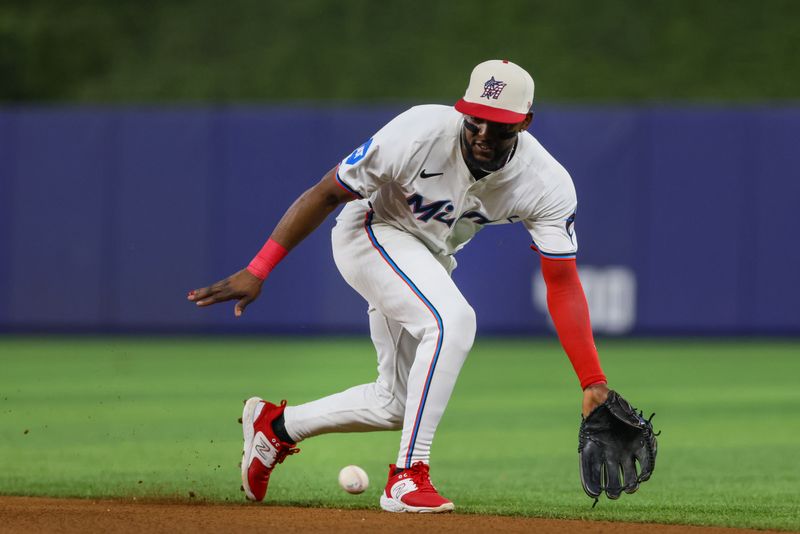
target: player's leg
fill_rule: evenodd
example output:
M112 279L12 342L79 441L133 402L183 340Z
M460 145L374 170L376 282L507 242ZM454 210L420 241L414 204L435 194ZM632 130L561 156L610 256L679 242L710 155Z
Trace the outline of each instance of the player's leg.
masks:
M288 455L296 452L295 444L305 438L327 433L401 429L404 420L407 379L418 341L397 323L388 319L370 305L369 312L371 335L376 348L378 361L378 379L374 382L353 387L339 393L297 406L286 406L285 400L277 406L256 396L246 401L242 417L244 440L242 471L243 488L248 499L260 502L265 497L272 469Z
M340 393L298 406L286 407L285 401L276 406L255 396L246 402L242 417L244 440L242 471L243 485L247 499L261 501L265 496L273 468L295 450L294 446L298 441L315 435L332 432L400 429L404 421L407 378L418 341L398 323L387 318L371 305L369 312L371 335L377 351L379 376L375 382L354 387ZM374 256L362 226L355 220L348 224L339 224L334 232L334 250L338 251L339 267L349 271L348 265L363 255Z
M345 280L381 313L370 313L370 323L379 357L379 380L306 405L284 409L268 404L271 421L258 419L266 435L272 422L279 421L291 439L297 440L324 432L389 429L403 427L400 465L408 465L411 473L419 473L419 488L428 483L427 462L433 435L452 391L457 375L472 344L475 331L475 314L449 277L446 259L437 258L416 238L393 227L348 219L340 220L334 232L334 257ZM431 494L439 499L440 505L405 506L404 511L439 511L452 509L452 503L443 499L434 491L423 496L430 500ZM271 471L276 463L276 453L251 465L259 473ZM260 451L253 437L249 443L245 431L245 450ZM243 466L243 479L247 489L247 477L254 478ZM397 501L413 499L415 495L401 495Z
M407 378L415 350L418 342L397 323L386 318L373 305L368 309L371 337L377 353L378 377L375 382L359 385L326 397L300 405L287 407L284 416L284 425L289 436L296 442L317 435L336 432L357 432L401 429L404 419Z
M370 249L354 258L336 256L344 278L388 318L398 323L419 342L408 377L406 403L398 465L405 473L391 472L389 483L381 501L383 509L394 511L452 511L453 504L439 496L430 484L428 476L428 462L434 434L452 392L457 376L475 338L475 313L450 278L445 259L437 258L417 238L390 225L372 222L368 215L363 227ZM363 238L351 241L363 243ZM410 477L414 484L406 484Z
M374 382L353 387L345 391L298 406L287 407L285 401L278 406L254 396L246 402L242 417L244 436L244 449L242 467L243 488L248 499L259 501L265 497L272 469L288 455L296 452L295 443L312 436L327 433L401 429L404 418L407 380L418 342L398 324L386 318L372 306L369 312L371 334L378 356L378 379Z
M406 406L401 443L397 466L407 468L417 462L428 463L433 435L448 402L462 365L473 344L476 326L474 311L454 283L441 259L436 257L415 237L385 224L367 224L367 230L374 250L383 262L384 279L375 297L376 303L385 315L398 323L419 341L408 377ZM371 272L380 271L382 266L370 266ZM377 275L371 274L368 279Z
M398 465L408 467L417 462L427 463L434 431L443 413L461 366L472 344L475 331L474 313L449 276L447 260L435 257L417 238L387 225L376 225L362 217L340 220L333 232L334 258L345 280L371 304L370 321L371 334L378 354L378 379L373 383L356 386L340 393L301 405L287 408L284 418L287 433L295 440L330 432L362 431L404 428L403 439Z

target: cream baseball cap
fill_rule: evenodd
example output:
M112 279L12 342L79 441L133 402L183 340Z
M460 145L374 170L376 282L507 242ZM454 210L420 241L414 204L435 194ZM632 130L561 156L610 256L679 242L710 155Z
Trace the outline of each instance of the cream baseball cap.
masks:
M531 107L534 93L534 82L529 73L519 66L507 60L490 60L479 64L473 69L465 95L455 105L455 109L464 114L495 122L506 123L517 123L524 120Z

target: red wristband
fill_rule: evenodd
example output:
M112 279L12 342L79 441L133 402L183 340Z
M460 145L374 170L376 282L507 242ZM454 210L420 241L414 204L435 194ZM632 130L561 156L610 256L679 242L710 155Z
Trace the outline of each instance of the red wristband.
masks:
M270 238L264 245L257 255L253 258L247 268L249 272L261 280L265 280L269 274L280 261L288 254L288 250L277 242Z

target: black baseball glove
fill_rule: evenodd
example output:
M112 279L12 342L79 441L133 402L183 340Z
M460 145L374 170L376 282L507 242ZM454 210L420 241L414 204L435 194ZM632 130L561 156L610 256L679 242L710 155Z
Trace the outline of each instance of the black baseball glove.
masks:
M596 500L604 490L609 499L618 499L624 491L630 494L636 491L641 483L649 479L654 469L657 451L657 442L651 422L654 414L647 419L616 392L611 390L606 401L582 420L579 433L580 476L583 488L588 495ZM636 461L640 464L637 474Z

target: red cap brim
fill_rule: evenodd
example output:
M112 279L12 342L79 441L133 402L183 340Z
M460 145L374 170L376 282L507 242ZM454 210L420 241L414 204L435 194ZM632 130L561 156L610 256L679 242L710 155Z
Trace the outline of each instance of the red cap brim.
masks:
M499 123L514 124L521 122L526 119L526 114L523 114L475 103L467 102L462 98L454 106L456 110L464 114Z

